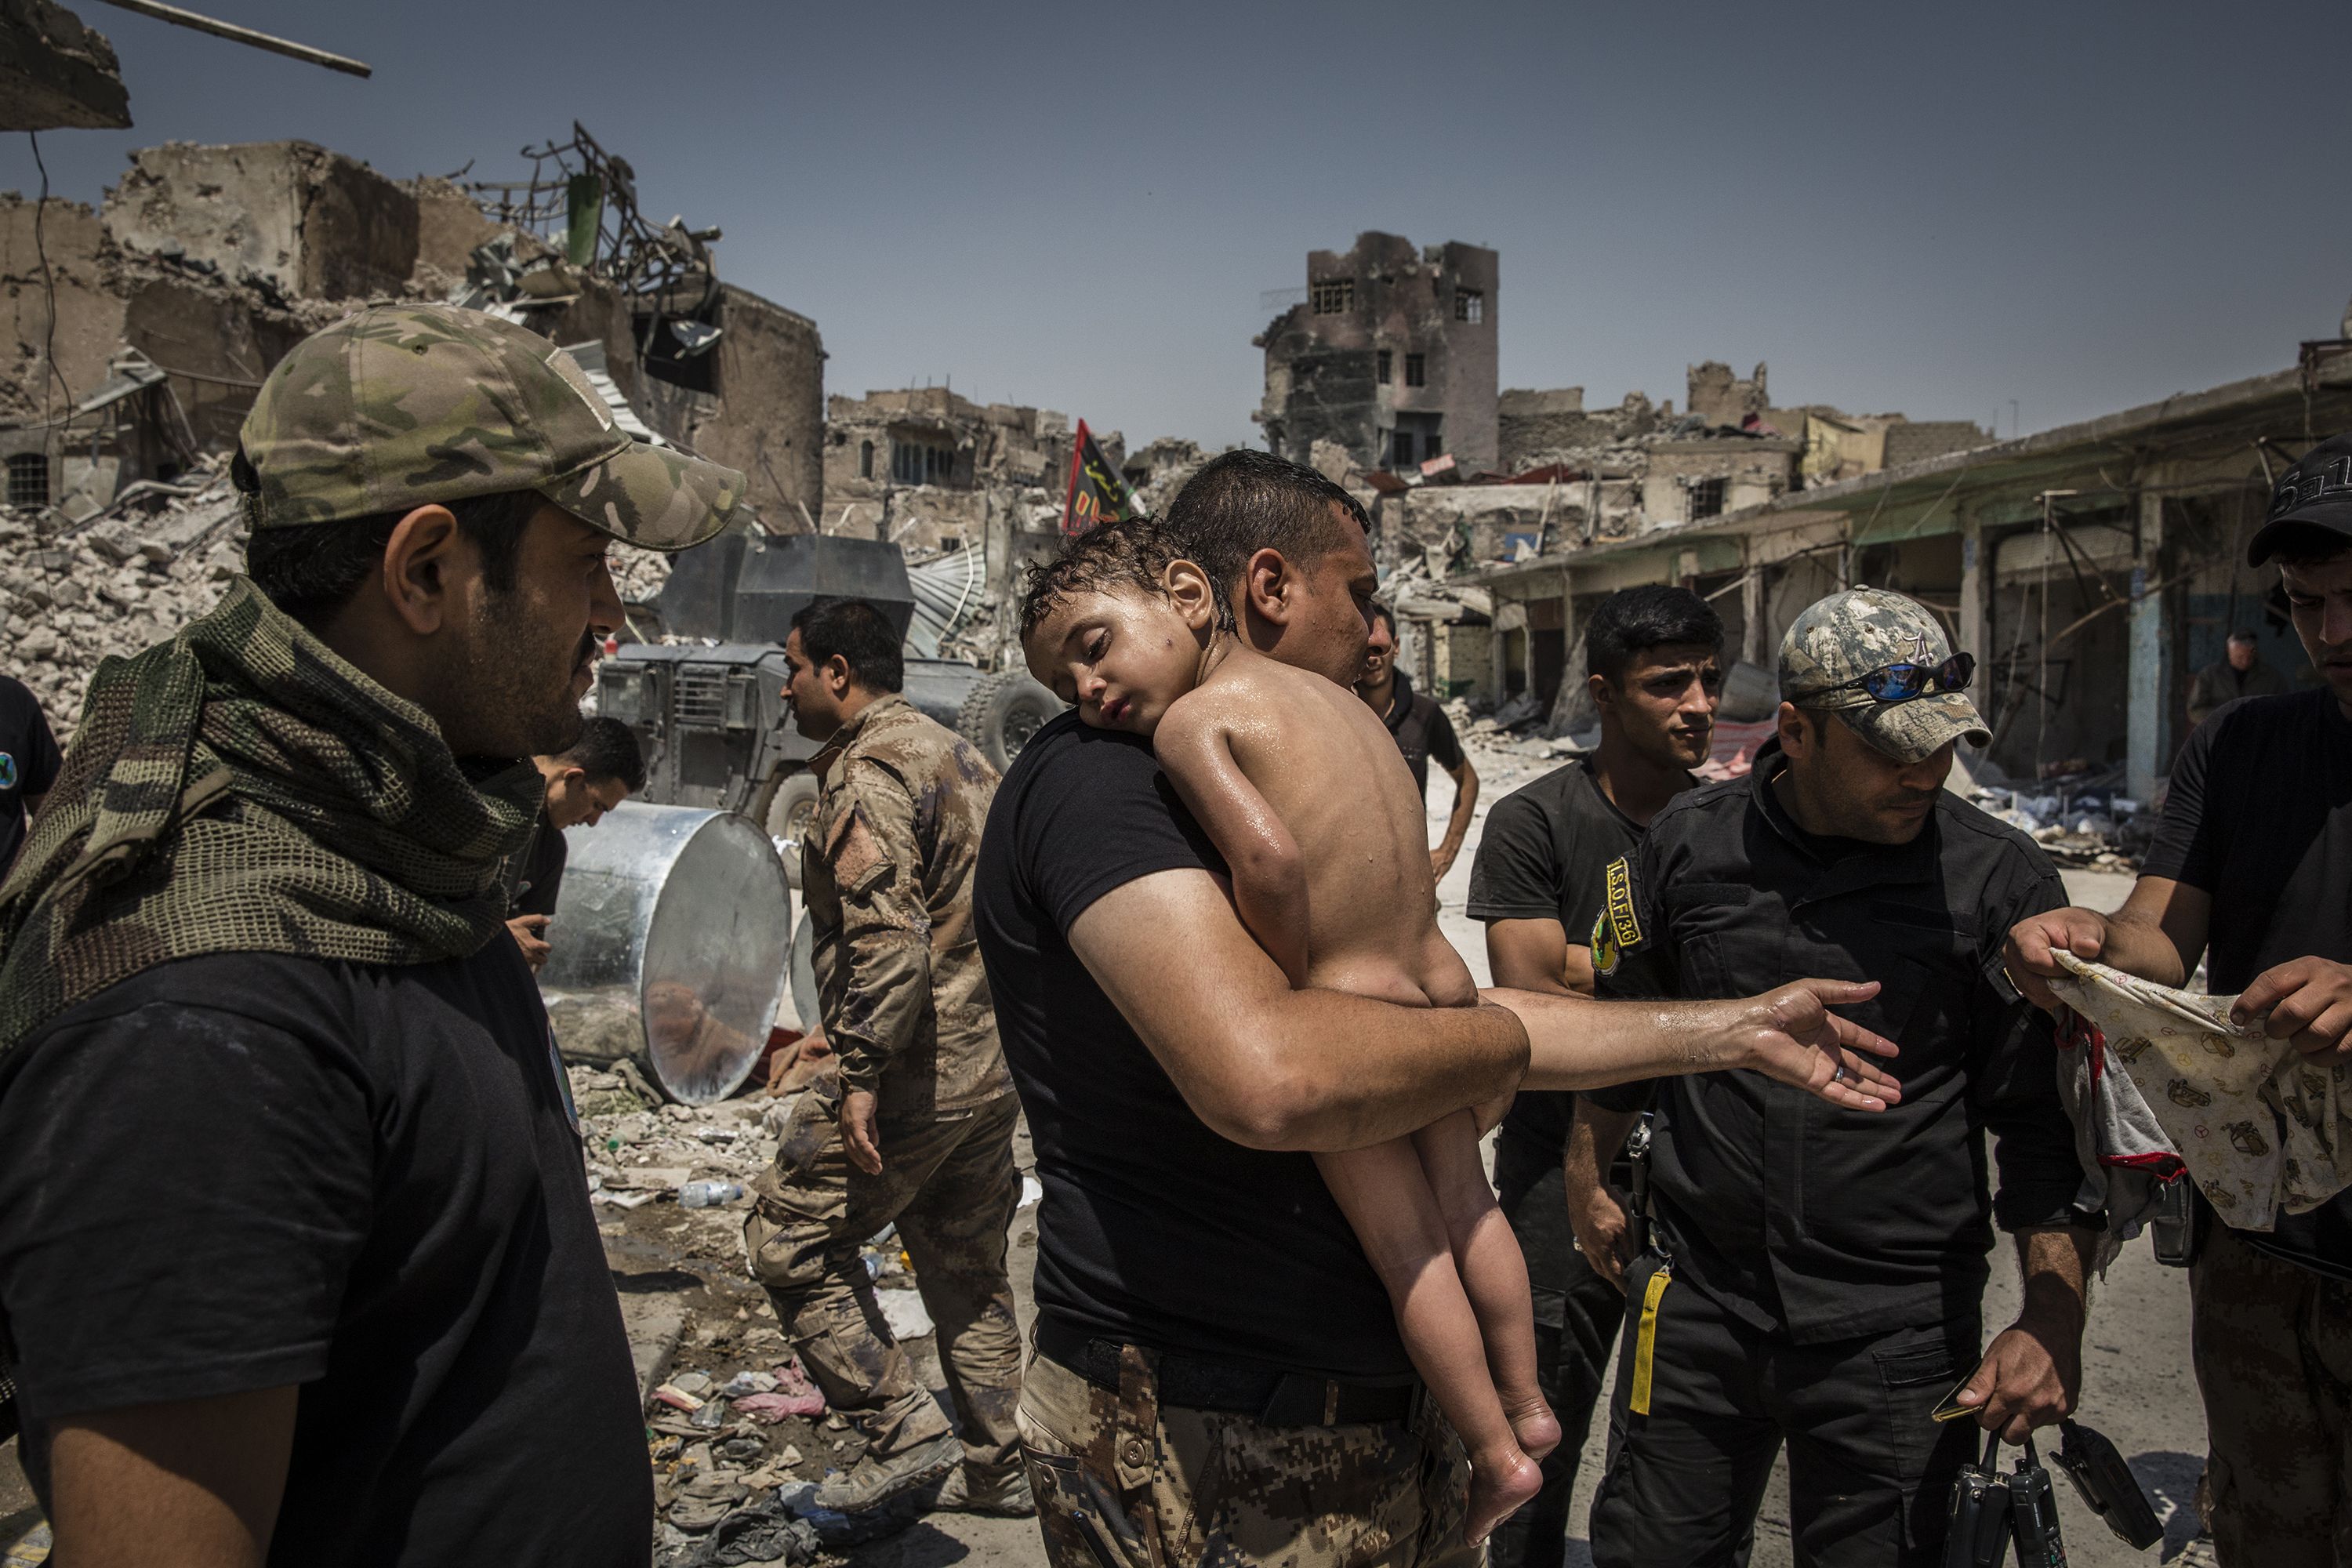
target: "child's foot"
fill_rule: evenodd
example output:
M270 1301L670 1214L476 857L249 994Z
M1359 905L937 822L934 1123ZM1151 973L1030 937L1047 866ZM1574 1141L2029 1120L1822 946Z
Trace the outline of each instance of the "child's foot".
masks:
M1496 1527L1517 1510L1535 1499L1541 1488L1541 1473L1537 1462L1523 1452L1507 1449L1486 1461L1474 1461L1465 1521L1465 1534L1469 1545L1481 1545Z
M1527 1456L1539 1461L1559 1446L1563 1436L1562 1427L1556 1415L1539 1394L1529 1394L1524 1402L1515 1402L1507 1396L1505 1402L1507 1419L1519 1447Z

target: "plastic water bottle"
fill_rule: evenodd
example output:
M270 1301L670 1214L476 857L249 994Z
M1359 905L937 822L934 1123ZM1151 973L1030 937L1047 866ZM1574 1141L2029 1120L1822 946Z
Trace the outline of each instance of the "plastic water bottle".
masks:
M696 1209L721 1205L743 1196L743 1188L737 1183L706 1180L686 1182L678 1190L678 1200L682 1206Z

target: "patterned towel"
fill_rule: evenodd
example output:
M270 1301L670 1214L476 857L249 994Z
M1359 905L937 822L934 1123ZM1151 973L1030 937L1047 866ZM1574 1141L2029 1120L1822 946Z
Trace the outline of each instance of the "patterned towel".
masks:
M2061 1079L2070 1101L2082 1098L2065 1079L2088 1072L2102 1164L2148 1167L2158 1138L2178 1156L2223 1220L2239 1230L2270 1231L2281 1208L2296 1215L2318 1206L2352 1184L2352 1096L2342 1067L2308 1062L2287 1040L2267 1038L2257 1021L2241 1029L2229 1020L2235 998L2176 991L2063 952L2055 956L2071 973L2052 987L2091 1030L2084 1051L2061 1053ZM2062 1024L2062 1042L2081 1033Z

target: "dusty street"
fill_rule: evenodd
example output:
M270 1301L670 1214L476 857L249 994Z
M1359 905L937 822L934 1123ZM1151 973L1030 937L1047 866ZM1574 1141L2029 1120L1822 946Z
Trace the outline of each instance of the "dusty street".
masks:
M607 1075L574 1071L583 1118L599 1137L591 1163L608 1200L598 1210L645 1389L670 1381L699 1390L777 1365L787 1353L763 1298L743 1273L740 1204L685 1210L666 1194L688 1175L743 1181L771 1156L782 1105L753 1097L699 1111L646 1110ZM2158 1559L2178 1562L2195 1532L2190 1500L2205 1443L2189 1359L2186 1276L2156 1265L2144 1240L2131 1245L2095 1295L2086 1343L2083 1415L2116 1441L2154 1496L2169 1529ZM771 1426L698 1427L683 1411L650 1405L649 1447L666 1500L712 1458L737 1475L814 1478L855 1460L856 1441L835 1419L789 1416ZM850 1551L848 1560L867 1568L1025 1568L1042 1563L1034 1522L936 1514L898 1535ZM1532 742L1518 750L1472 742L1483 784L1477 823L1493 802L1555 763ZM1444 927L1483 982L1487 976L1481 931L1464 912L1477 827L1441 889ZM2062 1480L2058 1485L2072 1562L2095 1568L2141 1561L2088 1516ZM1789 1563L1785 1483L1777 1477L1762 1508L1754 1562L1761 1568ZM921 1328L895 1241L869 1249L892 1321ZM37 1520L16 1473L12 1446L0 1452L0 1544L12 1543ZM1011 1231L1013 1286L1024 1327L1031 1317L1035 1207L1024 1206ZM2129 886L2122 877L2078 872L2067 878L2073 896L2096 907L2114 907ZM1572 1524L1579 1533L1603 1460L1605 1414L1589 1436ZM2000 1325L2015 1307L2014 1277L1997 1268L1985 1321ZM1433 779L1429 813L1433 842L1450 811L1452 786L1441 773ZM932 1339L921 1332L909 1344L931 1387L942 1386ZM41 1562L43 1548L30 1542L7 1558L7 1568ZM665 1195L627 1207L637 1194L659 1189ZM1570 1545L1570 1563L1587 1562L1580 1542Z

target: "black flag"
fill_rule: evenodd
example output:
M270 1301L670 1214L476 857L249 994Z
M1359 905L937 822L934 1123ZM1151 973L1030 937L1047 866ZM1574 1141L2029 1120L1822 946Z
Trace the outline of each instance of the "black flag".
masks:
M1066 494L1063 531L1066 537L1076 538L1102 523L1141 516L1141 510L1118 472L1108 463L1083 419L1078 422Z

